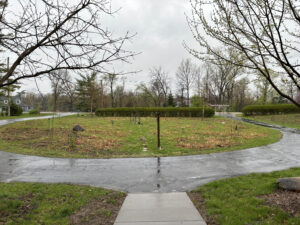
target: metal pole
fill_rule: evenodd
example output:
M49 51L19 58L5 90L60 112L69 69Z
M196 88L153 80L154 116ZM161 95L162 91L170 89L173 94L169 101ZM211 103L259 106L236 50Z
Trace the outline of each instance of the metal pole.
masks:
M160 137L160 115L161 114L157 113L157 142L158 150L161 150Z

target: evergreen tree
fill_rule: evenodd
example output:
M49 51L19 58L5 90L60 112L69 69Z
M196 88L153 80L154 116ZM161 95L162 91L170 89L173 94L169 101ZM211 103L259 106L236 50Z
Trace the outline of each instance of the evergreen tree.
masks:
M169 93L168 98L168 106L171 107L175 107L176 106L173 95L171 94L173 93Z
M96 106L99 88L98 84L96 79L97 75L96 73L92 73L91 75L80 75L81 79L77 79L77 83L76 92L78 99L78 103L77 108L81 111L88 111L92 112L95 110Z

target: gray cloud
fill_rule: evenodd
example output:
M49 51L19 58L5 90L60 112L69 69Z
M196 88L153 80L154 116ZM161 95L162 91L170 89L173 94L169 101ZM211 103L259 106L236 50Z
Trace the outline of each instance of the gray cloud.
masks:
M191 57L186 51L181 43L184 41L188 42L190 46L197 46L189 30L184 13L189 14L191 10L188 0L112 0L112 9L121 9L112 17L103 17L103 25L107 26L116 36L121 35L128 31L132 33L137 33L132 42L126 45L127 49L137 52L141 52L141 54L136 56L130 65L123 64L114 66L117 70L130 71L134 71L143 70L138 74L128 75L127 82L128 87L133 88L135 84L147 80L149 69L154 66L160 66L169 73L171 77L175 77L176 70L180 62L183 58ZM50 86L48 81L45 79L39 83L43 92L50 92ZM24 82L27 90L34 89L34 82ZM175 85L174 78L172 85Z

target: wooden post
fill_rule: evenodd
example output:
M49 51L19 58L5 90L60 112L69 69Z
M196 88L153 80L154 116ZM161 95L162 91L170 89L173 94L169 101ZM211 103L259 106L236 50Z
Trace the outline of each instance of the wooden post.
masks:
M157 142L158 150L161 150L160 135L160 115L161 114L157 113Z

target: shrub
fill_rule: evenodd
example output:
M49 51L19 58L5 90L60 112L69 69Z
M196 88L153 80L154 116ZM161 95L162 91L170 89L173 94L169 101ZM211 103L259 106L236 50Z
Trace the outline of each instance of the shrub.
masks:
M1 111L0 116L5 117L3 116L7 116L7 112L5 111Z
M156 116L157 113L159 113L161 117L202 117L202 113L203 109L202 107L180 108L169 107L163 108L154 107L144 108L140 107L136 108L127 108L123 107L125 108L110 108L100 109L96 110L95 115L101 117L129 117L133 116L146 117ZM215 112L213 108L205 107L204 114L205 117L210 117L214 116Z
M300 113L300 108L295 105L291 104L276 104L272 105L253 105L247 106L242 109L242 111L245 116L258 115L264 115L283 114L296 113Z
M22 115L23 111L21 107L17 105L13 104L10 106L11 116L18 116Z
M39 115L40 114L40 110L38 109L32 109L34 110L30 110L29 113L30 114L35 115Z

